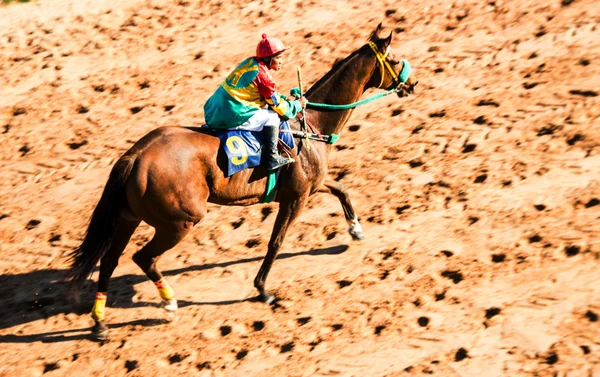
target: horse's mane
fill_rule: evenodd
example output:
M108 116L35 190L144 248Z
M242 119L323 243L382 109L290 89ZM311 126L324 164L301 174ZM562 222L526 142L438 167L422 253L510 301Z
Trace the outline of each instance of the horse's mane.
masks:
M337 59L331 67L331 69L312 86L310 88L305 94L307 97L315 91L319 89L334 75L351 60L357 55L362 52L365 46L361 46L360 48L344 58L345 59ZM376 42L380 39L376 32L372 33L367 40L367 42Z
M345 58L340 60L340 59L336 60L333 65L329 72L327 73L320 79L304 94L308 97L310 94L319 89L335 74L344 66L362 51L366 47L362 46ZM378 38L374 33L369 37L368 41L376 41Z

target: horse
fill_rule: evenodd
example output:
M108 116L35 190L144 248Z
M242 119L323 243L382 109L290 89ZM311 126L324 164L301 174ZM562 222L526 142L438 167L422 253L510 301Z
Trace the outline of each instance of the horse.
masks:
M176 313L177 303L173 290L156 266L161 255L181 242L206 215L208 202L227 206L246 206L260 203L265 198L265 188L269 173L264 165L244 170L227 177L223 168L227 163L218 138L205 128L161 127L146 134L118 159L112 169L100 199L92 214L82 244L72 252L68 279L75 291L86 281L100 260L96 298L91 315L94 321L92 336L99 340L107 339L108 331L104 317L109 281L128 242L142 220L156 229L152 239L133 255L133 260L156 286L162 300L160 305L170 313ZM258 291L260 301L271 304L276 297L265 289L265 282L288 230L301 213L310 196L318 192L330 193L337 197L341 203L351 236L355 239L363 239L362 229L343 183L327 179L328 159L332 144L312 142L309 147L302 138L297 147L290 151L295 163L280 168L280 183L275 201L280 204L264 260L254 280L254 286ZM406 61L398 61L390 49L393 33L383 39L380 35L382 27L380 23L369 38L367 43L336 64L306 92L305 97L311 102L338 105L356 102L368 88L395 90L400 98L413 92L417 81L413 74L403 83L398 78ZM318 134L339 134L353 110L312 110L306 108L305 118ZM300 127L298 122L292 128Z

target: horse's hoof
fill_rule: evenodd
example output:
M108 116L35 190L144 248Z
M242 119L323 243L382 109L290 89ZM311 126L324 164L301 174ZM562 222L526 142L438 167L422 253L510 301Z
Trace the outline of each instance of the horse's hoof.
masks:
M107 339L108 337L108 329L104 324L100 322L96 322L94 326L92 328L92 338L99 341L103 341Z
M355 231L351 228L350 230L349 228L349 233L351 236L353 240L357 241L364 240L365 238L362 232L359 232Z
M174 299L167 300L163 300L160 305L161 308L165 309L168 313L172 313L174 315L178 309L178 307L177 300L173 298Z
M264 303L267 304L271 304L275 302L276 298L273 294L267 293L261 293L259 297L259 300Z

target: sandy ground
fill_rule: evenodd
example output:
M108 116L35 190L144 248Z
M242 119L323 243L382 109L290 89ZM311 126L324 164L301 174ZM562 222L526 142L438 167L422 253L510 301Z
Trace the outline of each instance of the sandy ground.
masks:
M600 376L600 133L599 3L593 0L437 1L262 1L105 1L41 0L37 3L0 6L0 287L0 376L190 376ZM278 79L283 92L296 84L296 65L301 65L308 85L326 73L337 58L343 58L362 45L375 26L382 21L388 30L395 30L394 51L411 62L420 81L417 93L402 100L393 95L355 110L330 161L330 176L346 184L365 230L366 241L352 242L337 199L317 194L290 232L267 283L281 299L274 307L255 302L252 282L264 254L278 205L243 207L211 207L206 218L187 239L165 255L159 265L177 292L180 308L177 319L166 324L155 289L131 260L131 255L152 236L152 229L141 225L124 254L112 280L107 311L111 340L99 344L88 339L94 287L92 281L78 304L68 295L63 280L69 252L79 244L113 162L139 138L159 125L201 125L203 103L237 61L251 54L261 33L276 35L295 47Z

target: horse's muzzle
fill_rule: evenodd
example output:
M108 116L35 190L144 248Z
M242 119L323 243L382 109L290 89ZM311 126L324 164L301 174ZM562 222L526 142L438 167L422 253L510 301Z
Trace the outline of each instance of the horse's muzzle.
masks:
M407 81L400 89L398 92L398 95L400 98L408 96L410 94L414 93L414 90L418 83L418 81L417 80L413 80L411 76Z

